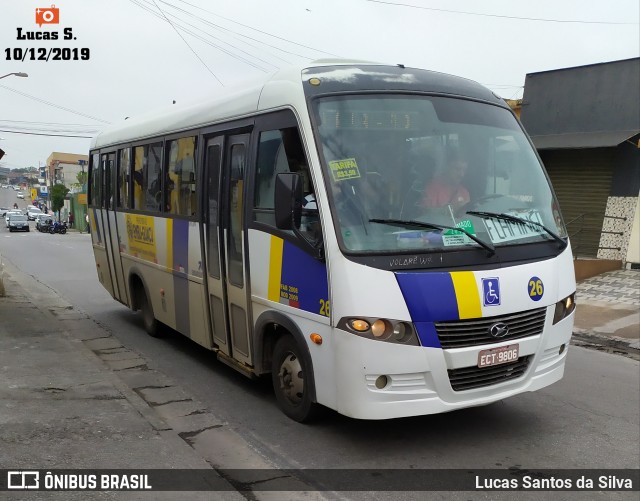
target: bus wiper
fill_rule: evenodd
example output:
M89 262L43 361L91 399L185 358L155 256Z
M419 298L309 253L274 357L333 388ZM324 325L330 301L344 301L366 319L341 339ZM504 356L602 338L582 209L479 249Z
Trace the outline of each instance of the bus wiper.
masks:
M474 215L483 217L487 217L504 220L527 225L530 224L538 227L545 231L549 235L558 242L561 250L565 249L569 243L542 224L534 221L530 221L519 217L504 213L497 213L485 211L467 211L466 214Z
M472 240L488 251L490 257L495 254L495 247L491 244L483 241L467 231L465 229L461 228L438 224L413 220L383 219L369 219L370 222L400 226L439 230L453 230L458 231L466 235Z

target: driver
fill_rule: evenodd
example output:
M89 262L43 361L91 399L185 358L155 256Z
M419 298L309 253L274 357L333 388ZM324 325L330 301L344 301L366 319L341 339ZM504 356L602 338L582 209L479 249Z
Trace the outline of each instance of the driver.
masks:
M447 156L447 161L446 168L441 172L426 186L422 203L422 207L444 207L448 206L454 210L464 205L469 202L470 196L467 189L463 184L463 180L467 171L468 163L458 150L449 150Z

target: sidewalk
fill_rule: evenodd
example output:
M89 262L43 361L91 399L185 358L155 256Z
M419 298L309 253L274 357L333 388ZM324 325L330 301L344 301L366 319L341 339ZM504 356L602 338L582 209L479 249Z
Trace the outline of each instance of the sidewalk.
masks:
M179 499L197 500L213 499L243 500L298 499L300 492L265 492L277 485L282 475L238 434L163 374L151 369L140 355L127 349L117 339L84 314L65 302L52 290L5 262L5 296L0 298L0 469L166 469L207 470L227 486L220 492L180 492ZM57 492L38 491L29 493L28 499L176 499L176 493L154 491L150 493L118 492ZM309 490L308 486L290 478L287 485L300 485L299 491ZM322 499L318 492L306 492L305 499ZM17 492L3 492L3 499L21 497ZM253 483L267 488L262 492L253 491ZM227 469L236 469L234 478L227 474ZM235 486L241 486L251 492L238 492Z
M619 270L605 273L578 283L576 298L576 316L572 343L604 351L622 354L640 361L640 270Z

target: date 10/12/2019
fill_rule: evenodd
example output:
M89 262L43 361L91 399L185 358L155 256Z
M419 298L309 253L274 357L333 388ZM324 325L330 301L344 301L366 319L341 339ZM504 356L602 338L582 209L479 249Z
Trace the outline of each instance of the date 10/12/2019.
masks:
M53 48L5 48L5 60L10 61L24 61L28 60L33 61L55 61L90 60L90 48L65 48L55 47Z

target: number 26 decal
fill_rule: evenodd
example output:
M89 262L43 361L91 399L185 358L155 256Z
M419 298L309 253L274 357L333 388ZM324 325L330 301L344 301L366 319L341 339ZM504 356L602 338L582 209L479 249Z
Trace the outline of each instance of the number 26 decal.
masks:
M320 299L320 315L322 315L328 317L330 316L330 303L328 300Z
M542 280L535 276L530 279L528 283L528 287L529 297L534 301L539 301L542 297L544 293L544 288Z

